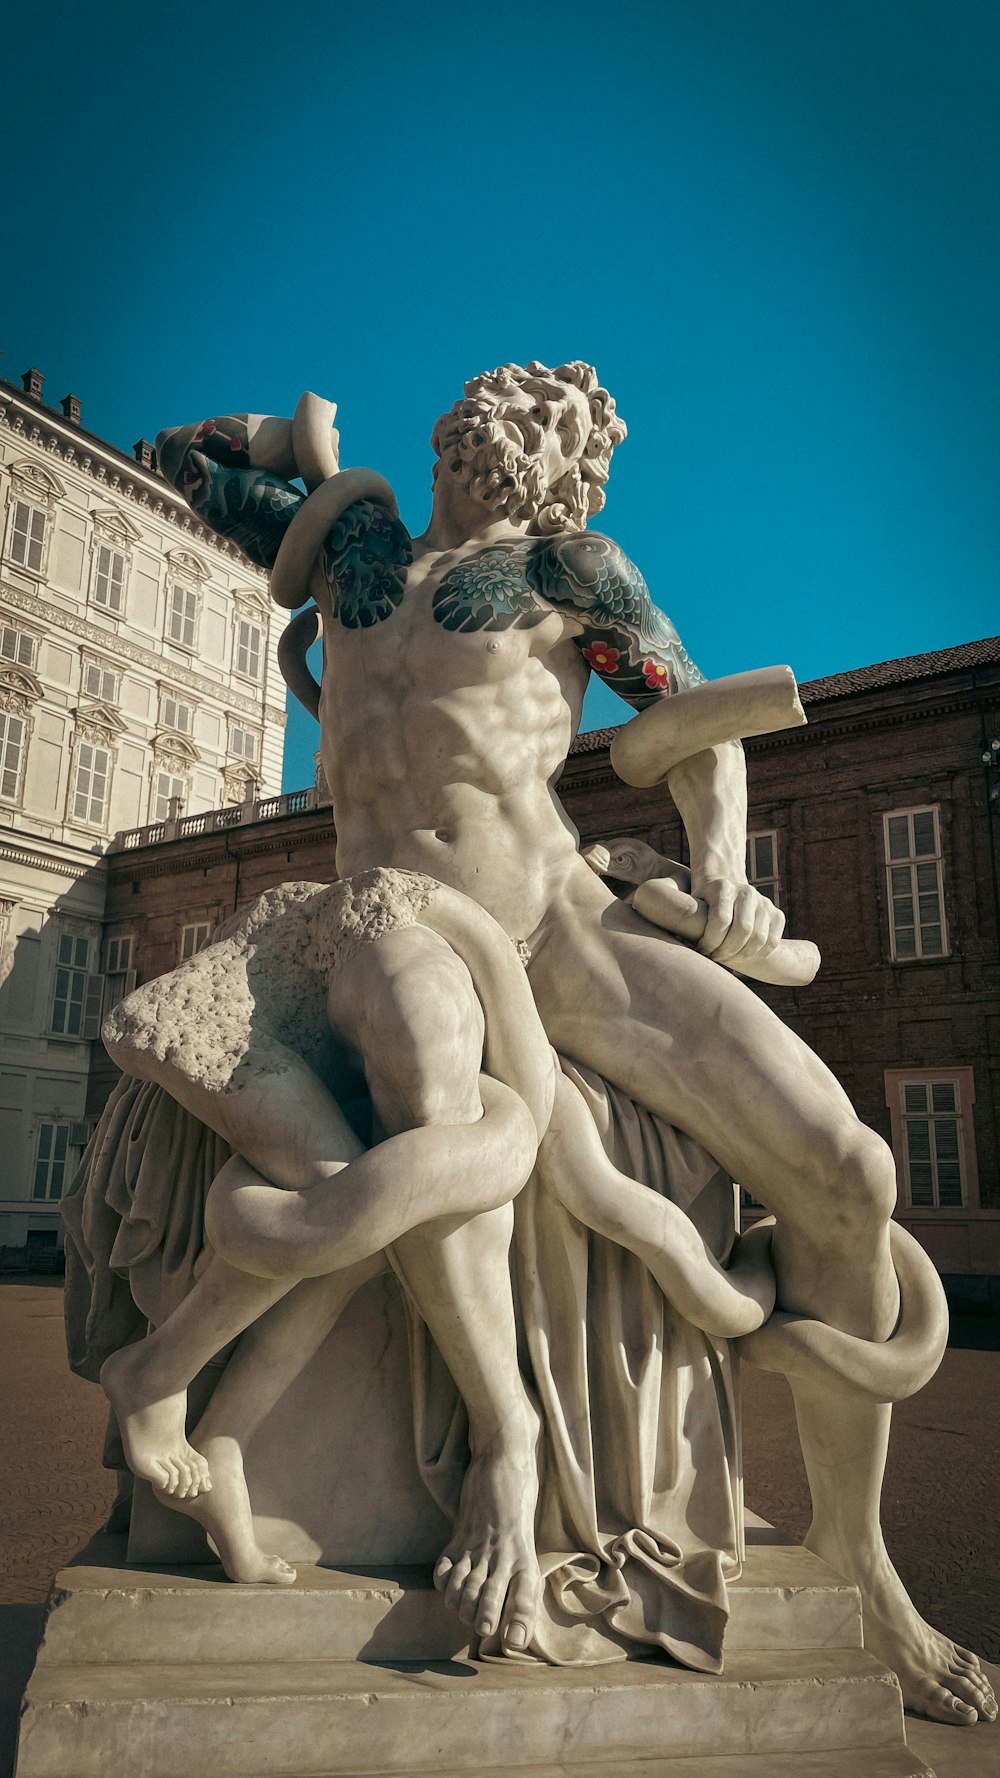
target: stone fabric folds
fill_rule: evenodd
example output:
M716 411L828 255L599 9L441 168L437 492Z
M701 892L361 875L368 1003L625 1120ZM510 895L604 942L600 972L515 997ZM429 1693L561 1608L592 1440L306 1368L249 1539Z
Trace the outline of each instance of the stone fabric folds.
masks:
M187 1294L208 1257L204 1244L204 1203L210 1184L232 1152L226 1143L154 1083L123 1077L115 1088L79 1168L62 1201L66 1256L65 1313L69 1362L74 1372L97 1382L102 1363L115 1349L145 1335L147 1324L159 1325Z
M640 1259L579 1223L534 1176L516 1201L513 1264L523 1364L543 1415L538 1550L545 1583L542 1616L529 1656L560 1665L597 1665L655 1648L696 1671L720 1672L727 1613L726 1578L738 1575L742 1556L742 1481L735 1354L676 1315ZM685 1208L717 1255L726 1255L733 1236L733 1186L706 1151L593 1074L563 1061L563 1069L586 1098L614 1165ZM453 1389L424 1325L410 1307L417 1455L425 1481L444 1512L454 1515L464 1455ZM495 1639L480 1646L483 1657L498 1652Z

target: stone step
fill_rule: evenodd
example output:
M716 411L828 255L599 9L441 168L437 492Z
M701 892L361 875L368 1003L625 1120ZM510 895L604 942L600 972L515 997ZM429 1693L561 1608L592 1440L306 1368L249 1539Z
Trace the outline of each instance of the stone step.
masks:
M725 1755L714 1757L654 1758L636 1761L562 1764L504 1769L505 1778L935 1778L932 1769L907 1747L864 1749L854 1747L817 1753ZM409 1778L469 1778L468 1772L436 1768L431 1776L411 1767ZM347 1775L330 1775L330 1778L372 1778L372 1773L358 1772Z
M656 1662L623 1662L600 1668L560 1669L508 1662L377 1665L326 1661L235 1664L221 1662L97 1665L39 1662L25 1695L17 1778L106 1778L109 1771L137 1778L246 1778L348 1778L349 1774L378 1773L400 1778L449 1771L468 1778L577 1763L603 1778L609 1764L748 1756L855 1751L854 1778L863 1778L873 1750L898 1750L905 1744L900 1693L894 1677L863 1649L814 1649L800 1652L730 1654L723 1676L702 1675Z
M341 1571L303 1566L291 1589L226 1584L219 1569L151 1572L81 1566L62 1571L54 1584L40 1657L45 1661L89 1662L306 1660L314 1659L388 1661L453 1659L468 1653L468 1632L434 1590L428 1568ZM860 1602L856 1590L815 1557L800 1548L769 1545L748 1550L743 1577L730 1588L731 1615L726 1638L726 1653L862 1646Z

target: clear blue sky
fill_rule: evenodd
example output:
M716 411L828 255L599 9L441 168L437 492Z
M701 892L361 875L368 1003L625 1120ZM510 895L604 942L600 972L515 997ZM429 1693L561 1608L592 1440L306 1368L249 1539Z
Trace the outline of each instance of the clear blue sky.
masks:
M616 456L603 525L629 551L708 675L788 659L802 679L990 634L999 627L1000 10L992 0L553 0L543 5L260 3L215 8L21 2L3 25L3 274L0 280L0 368L10 379L37 363L53 403L70 389L82 398L85 424L126 449L138 435L232 407L287 413L304 386L339 400L344 462L371 463L390 476L412 529L427 519L431 424L467 376L507 359L588 357L616 396L631 434ZM291 720L286 781L308 782L315 731L303 713ZM584 724L616 721L625 708L599 687Z

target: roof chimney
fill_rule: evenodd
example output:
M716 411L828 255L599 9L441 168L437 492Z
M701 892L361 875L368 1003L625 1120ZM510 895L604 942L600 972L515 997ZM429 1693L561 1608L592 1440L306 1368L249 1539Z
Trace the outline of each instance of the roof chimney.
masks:
M25 393L34 399L42 400L42 386L45 379L37 368L31 368L22 374L22 385Z
M60 404L64 415L70 423L79 426L81 422L81 403L79 398L73 394L69 394L63 398Z
M156 453L153 445L143 437L138 440L133 446L133 453L136 461L145 468L152 470L156 468Z

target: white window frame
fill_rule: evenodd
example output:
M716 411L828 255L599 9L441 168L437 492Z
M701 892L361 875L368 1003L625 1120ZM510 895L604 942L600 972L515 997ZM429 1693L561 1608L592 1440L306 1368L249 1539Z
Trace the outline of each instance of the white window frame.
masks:
M239 724L231 723L229 731L229 751L232 756L249 765L258 765L261 752L261 738L257 731ZM252 745L252 751L247 751L245 744L248 740Z
M197 648L200 617L200 596L198 590L182 581L178 580L169 583L167 595L167 613L165 635L168 641L190 652L195 652Z
M18 804L21 798L28 747L29 724L27 716L18 711L0 709L0 801ZM11 736L12 725L17 725L20 731L19 735Z
M97 537L94 548L91 592L90 596L93 603L114 616L124 616L130 561L128 551L120 544L106 537ZM120 572L112 572L116 566Z
M168 728L173 732L188 736L193 732L195 711L194 706L185 699L173 692L162 691L160 701L160 721L162 726Z
M99 1035L104 978L90 969L92 940L71 931L60 931L56 937L56 955L49 1015L49 1035L77 1042L92 1041Z
M241 677L257 685L261 684L265 643L264 625L258 618L241 614L237 614L234 647L234 671ZM257 640L251 644L251 632Z
M213 928L213 921L190 921L181 928L178 941L178 960L182 962L198 954L210 938Z
M51 513L47 507L25 498L22 494L14 493L11 497L6 549L6 557L12 564L30 574L44 576L51 517ZM19 524L19 509L28 515L26 523Z
M103 1017L135 988L137 976L134 964L135 934L130 933L111 936L105 942L104 990L102 1008Z
M777 906L781 906L781 879L777 829L754 829L747 832L746 865L748 881ZM765 872L760 869L759 851L761 842L770 842L773 872Z
M944 1065L936 1068L893 1068L885 1070L885 1097L890 1116L892 1143L902 1210L908 1216L935 1219L979 1210L979 1188L973 1112L975 1100L974 1071L969 1065ZM937 1143L933 1136L929 1146L932 1173L931 1186L933 1203L913 1203L910 1173L911 1159L908 1126L916 1122L934 1123L945 1119L957 1123L957 1158L959 1167L961 1200L959 1204L940 1204ZM955 1110L934 1109L931 1089L936 1086L953 1088ZM927 1093L927 1110L906 1109L906 1090L909 1086L924 1088Z
M99 661L85 660L82 667L81 678L81 695L108 704L112 704L117 702L121 674ZM99 680L98 689L94 690L88 684L88 676L97 675Z
M939 959L951 955L944 899L944 882L940 811L939 805L923 804L886 811L883 815L886 899L892 961L907 963ZM900 946L900 932L911 930L909 922L897 924L894 873L909 872L909 893L914 915L913 925L914 949L912 953ZM920 898L927 899L932 892L919 890L919 869L934 868L938 920L921 919ZM934 853L916 853L914 817L928 814L933 818ZM891 857L890 823L906 818L908 825L908 856ZM941 945L940 950L925 950L924 929L940 925Z
M0 658L12 664L34 669L36 665L38 652L38 638L14 625L4 624L0 626Z
M73 1143L73 1134L79 1132L79 1125L73 1121L61 1119L46 1119L39 1122L36 1137L31 1201L35 1203L59 1201L75 1169L73 1162L79 1158L79 1145Z
M92 739L81 739L76 742L72 788L70 795L68 817L71 824L84 826L103 831L107 826L110 807L114 754L110 745ZM103 794L99 799L94 796L94 784L103 777ZM80 813L78 805L82 797L86 812ZM106 763L103 767L98 764L98 756L102 756Z
M150 823L168 822L171 818L170 803L175 797L180 799L182 811L189 792L190 786L186 777L158 766L154 772L150 816ZM174 787L167 791L160 788L165 781ZM161 806L166 811L161 813Z

